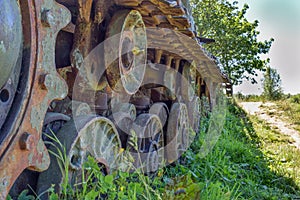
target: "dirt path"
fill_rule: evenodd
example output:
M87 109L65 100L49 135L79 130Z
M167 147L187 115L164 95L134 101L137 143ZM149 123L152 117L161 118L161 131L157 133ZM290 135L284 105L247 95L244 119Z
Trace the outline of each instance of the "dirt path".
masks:
M238 104L249 114L258 116L260 119L264 120L269 123L272 127L277 127L281 133L291 136L295 142L293 143L300 151L300 133L292 128L291 125L283 121L278 117L281 113L281 112L275 109L275 104L273 103L265 102L267 103L257 102L242 102ZM273 113L273 115L267 114L269 113Z

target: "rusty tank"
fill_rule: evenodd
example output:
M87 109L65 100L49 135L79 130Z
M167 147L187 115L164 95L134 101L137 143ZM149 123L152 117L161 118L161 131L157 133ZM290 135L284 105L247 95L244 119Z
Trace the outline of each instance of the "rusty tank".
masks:
M92 155L105 169L105 173L128 167L124 160L123 152L128 151L133 158L132 166L151 172L178 159L187 148L192 140L192 130L198 132L201 109L209 109L214 106L217 92L223 90L230 94L230 82L218 66L215 58L211 56L202 48L201 43L211 42L211 39L202 38L197 35L188 0L22 0L10 1L0 0L0 163L0 199L5 199L8 194L15 195L30 185L37 193L41 193L55 183L58 191L62 176L56 158L49 152L53 151L53 144L61 143L69 160L70 176L76 177L87 157ZM207 99L210 107L202 107L202 99ZM133 147L129 141L135 139L137 147ZM50 139L56 138L55 142Z

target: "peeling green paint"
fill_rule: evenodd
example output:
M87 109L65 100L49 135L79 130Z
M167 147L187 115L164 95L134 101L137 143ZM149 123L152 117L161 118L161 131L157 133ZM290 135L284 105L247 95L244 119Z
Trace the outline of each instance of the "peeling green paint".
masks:
M38 54L40 55L38 62L37 70L41 73L43 73L44 79L41 84L46 88L39 88L42 90L47 90L46 96L43 96L38 105L34 106L31 111L30 116L30 122L32 127L36 129L37 133L41 134L43 120L47 111L48 106L51 101L55 99L63 99L67 95L68 91L67 85L63 79L59 77L56 70L55 61L55 46L56 38L58 33L62 28L68 24L71 19L71 15L69 11L61 7L54 1L45 1L41 9L41 12L39 17L44 26L45 35L43 35ZM31 166L35 166L36 170L42 171L47 169L49 165L50 161L48 153L42 140L40 139L37 144L36 151L31 151L28 157L28 160ZM36 156L38 156L38 160Z
M39 140L37 147L37 151L40 152L44 153L43 154L41 163L40 164L37 160L36 162L36 166L39 166L39 170L42 171L46 170L49 167L50 163L50 159L46 149L45 150L44 142L43 140Z
M29 5L34 5L34 7L30 7L30 12L34 10L35 19L37 23L35 28L38 28L37 38L37 55L36 66L29 66L36 71L32 73L35 78L31 93L32 95L28 106L27 111L23 113L30 116L28 120L27 116L20 132L25 130L22 129L31 129L31 127L26 127L28 122L35 130L31 133L36 141L33 141L31 151L20 151L24 153L13 156L15 152L19 153L19 151L10 151L3 159L5 161L20 164L2 169L0 177L0 199L5 199L13 182L16 180L20 167L24 167L25 168L29 166L39 171L45 170L49 165L50 160L48 152L41 138L43 121L50 102L55 99L63 99L67 94L67 86L63 79L57 74L55 62L55 45L58 32L69 23L71 19L71 15L69 10L53 0L47 1L35 2ZM0 43L0 61L1 59L1 53L5 62L7 59L4 54L9 53L16 42L12 43L7 42L8 40L1 38ZM20 21L20 26L17 26L21 31L12 31L8 33L17 33L22 44L22 28L21 20ZM40 75L44 76L43 88L34 83L40 81ZM18 141L13 143L13 148L17 148L20 147ZM20 156L26 160L21 163L17 160ZM48 26L44 26L43 20L48 23ZM44 10L45 18L42 20L42 14ZM5 63L2 66L9 69ZM0 25L3 29L0 30L7 30L7 29ZM10 13L21 13L19 12L7 12ZM17 1L6 1L16 3ZM14 20L10 20L14 23L17 24ZM16 47L21 48L19 45L15 45ZM18 59L14 55L12 58ZM42 26L39 25L42 21ZM1 82L6 82L6 80ZM28 111L31 113L26 113Z
M31 151L33 152L30 152L29 156L28 154L28 159L29 163L33 163L33 160L35 152Z
M47 108L47 102L45 105L44 100L39 106L35 107L32 108L31 114L31 118L30 123L31 121L31 126L38 131L39 131L41 123L44 118L44 115L42 111L41 113L41 107L42 107L46 106Z
M39 133L41 130L41 124L44 118L44 116L47 110L49 101L56 99L62 99L67 95L68 89L66 84L63 80L59 78L56 71L54 58L56 37L59 30L68 24L71 19L71 13L66 9L62 9L58 4L53 1L45 1L43 6L42 6L40 18L42 18L42 13L47 11L47 17L51 16L51 20L50 27L44 27L46 34L43 39L41 43L41 48L39 51L39 55L43 55L38 65L38 69L42 70L45 74L45 79L43 84L45 85L48 92L45 98L41 102L40 104L32 108L30 121L33 128L35 128ZM40 20L43 21L43 19Z
M45 116L44 116L48 107L48 100L58 99L62 99L63 98L67 95L68 91L66 83L59 78L58 76L49 74L45 77L45 81L44 83L48 91L47 95L46 96L41 103L37 106L32 108L31 115L31 126L37 130L41 129L40 128L42 123Z

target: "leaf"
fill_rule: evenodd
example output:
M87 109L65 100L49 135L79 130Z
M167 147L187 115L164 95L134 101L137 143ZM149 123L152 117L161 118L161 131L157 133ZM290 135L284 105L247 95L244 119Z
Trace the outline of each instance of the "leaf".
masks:
M23 190L19 196L18 195L18 200L35 200L35 197L31 195L28 195L29 190L28 192L28 190L24 190L24 192Z
M54 193L50 193L52 194L50 195L49 200L59 200L58 194Z
M224 0L203 0L201 1L191 0L195 22L199 31L198 36L215 39L216 42L211 44L203 44L204 48L208 50L212 54L218 58L217 59L224 71L232 82L234 84L239 84L244 80L255 79L252 77L257 75L257 71L263 71L265 66L269 61L269 59L262 60L260 56L269 52L272 43L275 39L271 39L263 41L258 40L259 31L256 30L259 23L256 19L253 23L247 20L246 14L249 7L246 3L241 10L236 4L236 2L231 2ZM257 81L253 81L254 84Z
M114 178L113 175L107 175L106 177L105 175L104 182L110 185L114 184L113 183Z
M98 197L99 196L99 192L97 192L93 190L92 190L85 195L85 200L95 200L97 196Z

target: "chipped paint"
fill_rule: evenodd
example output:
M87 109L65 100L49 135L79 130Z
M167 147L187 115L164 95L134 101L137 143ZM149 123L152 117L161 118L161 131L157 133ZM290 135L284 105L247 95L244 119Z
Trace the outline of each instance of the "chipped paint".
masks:
M19 128L16 134L15 140L11 141L5 152L2 156L0 164L0 198L4 200L15 180L24 169L29 167L34 170L39 171L45 170L49 165L50 161L48 152L41 138L43 121L46 112L51 100L64 98L68 92L66 82L57 74L55 63L55 44L57 35L60 30L70 22L71 18L70 11L53 0L28 0L26 1L21 1L21 5L24 10L27 8L30 16L30 25L34 25L30 30L29 37L34 37L29 45L34 45L29 49L33 51L29 54L37 56L30 57L29 76L28 80L32 80L30 91L30 95L27 96L28 103L22 110L20 118L23 118L22 124L18 124ZM30 132L33 139L29 149L25 151L20 148L19 139L24 132ZM42 25L42 12L49 9L49 13L45 13L45 17L44 22L48 22L49 26ZM44 78L41 84L40 82L41 74ZM3 43L2 41L0 47L3 52Z
M0 191L5 191L5 190L9 185L9 180L11 179L11 175L10 177L9 174L1 180L0 181Z
M34 156L35 152L30 152L30 153L28 157L29 164L30 163L34 162L33 161Z
M26 151L22 151L15 146L16 141L12 141L1 162L0 179L0 198L6 195L14 181L22 170L29 166L36 170L45 170L49 165L49 156L41 139L42 123L49 104L52 100L64 98L68 92L68 88L65 82L57 73L54 58L56 37L59 30L69 23L71 16L69 12L53 0L25 0L17 1L23 5L25 1L29 2L32 23L25 24L35 24L35 27L30 27L33 34L31 39L37 42L37 46L30 53L36 55L33 60L29 69L30 77L33 81L29 84L31 96L22 113L20 118L24 119L22 123L19 127L20 131L15 133L17 140L24 131L30 131L34 139L32 146ZM120 57L119 53L127 55L130 59L123 61L118 59L116 63L116 72L112 72L109 80L112 87L119 82L124 86L128 93L136 93L135 89L139 89L142 80L137 84L132 80L143 77L143 73L139 73L135 78L133 71L141 72L145 69L139 69L126 63L132 63L137 66L146 62L147 51L147 46L144 20L147 21L146 17L142 18L139 13L148 11L137 3L137 11L132 11L125 19L120 16L120 21L112 21L112 31L116 31L122 36L113 47L118 51L116 56ZM98 73L87 74L86 72L95 71L90 69L88 64L84 65L84 60L89 52L90 45L93 46L90 36L96 33L92 31L92 22L87 22L84 27L80 27L76 22L77 29L74 28L75 36L79 31L84 37L75 37L74 48L72 52L72 65L84 74L83 79L87 81L97 80L98 88L104 88L106 84L102 86L98 82ZM173 43L174 37L167 34L159 34L159 38L168 38L171 40L170 44L172 49L182 50L182 47L189 49L184 55L191 55L189 60L193 60L202 51L194 40L187 42L181 41ZM165 81L171 92L168 98L176 98L175 94L178 87L175 74L179 71L180 63L180 59L176 59L176 69L174 73L167 71L161 79ZM95 137L99 132L105 135L105 130L95 131L93 126L90 132L87 128L81 129L80 137L83 145L92 149L84 148L81 151L92 150L100 147L104 144L98 141L98 145L90 147L91 138L90 134ZM174 11L175 8L162 8L161 10L167 17L173 28L179 30L189 28L176 20L171 14L177 13L184 13L179 5ZM84 21L90 21L90 12L93 0L89 0L90 6L81 6ZM99 161L108 166L108 163L103 162L113 153L105 151L105 155L97 155ZM99 23L106 15L106 13L97 12L96 23ZM124 42L126 37L132 39L136 43L132 48ZM167 55L163 55L167 57L167 66L171 68L173 56ZM0 53L7 50L4 45L5 41L0 41ZM215 70L207 70L207 76L211 76ZM193 46L191 43L195 43L194 47L198 49L197 51L191 50ZM204 69L210 69L211 64L205 65ZM130 3L130 1L117 0L118 3L125 2ZM121 52L123 47L129 52ZM164 45L170 45L163 39ZM155 160L156 154L150 157ZM131 52L135 58L134 62L133 60ZM106 61L112 62L105 57ZM193 32L189 33L194 37ZM118 76L121 71L121 78ZM98 127L103 128L104 124ZM64 74L66 79L68 74ZM68 134L66 139L70 139ZM202 52L200 58L203 58ZM71 130L66 130L64 133Z

